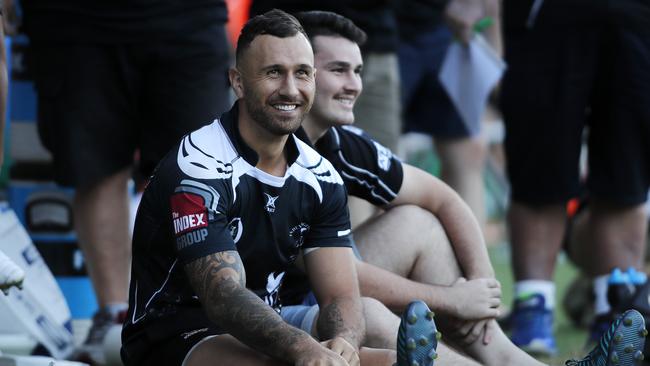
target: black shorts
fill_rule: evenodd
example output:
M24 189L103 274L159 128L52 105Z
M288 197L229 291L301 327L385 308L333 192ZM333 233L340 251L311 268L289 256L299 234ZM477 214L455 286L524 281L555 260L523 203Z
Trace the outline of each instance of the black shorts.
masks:
M143 335L122 346L121 353L122 360L125 366L181 366L184 360L193 347L207 337L224 334L224 332L215 327L207 327L185 332L163 340L154 342L148 341L147 336Z
M563 3L550 1L547 9L542 7L535 26L531 28L512 26L525 23L525 19L506 19L506 56L509 67L502 84L502 108L506 125L506 149L513 200L532 205L560 204L579 194L579 158L584 127L588 126L588 172L587 187L589 196L618 204L631 205L645 202L650 184L650 23L628 27L622 25L620 12L603 12L589 6L598 2L588 2L582 10L583 18L574 24L559 23L554 24L544 15L562 13L550 8ZM650 3L637 0L638 5L650 11Z
M439 139L456 139L469 137L479 133L479 126L468 126L462 119L439 80L439 74L447 49L453 40L451 32L448 27L441 25L433 29L423 32L413 39L403 40L399 47L400 76L401 80L402 104L405 132L418 132L425 133Z
M54 156L55 180L62 185L80 187L88 186L130 165L133 161L135 149L140 149L141 172L147 177L161 158L187 133L211 122L230 106L227 72L229 65L229 49L223 25L217 24L174 40L116 44L37 43L32 45L35 82L38 96L38 120L39 134L43 143Z

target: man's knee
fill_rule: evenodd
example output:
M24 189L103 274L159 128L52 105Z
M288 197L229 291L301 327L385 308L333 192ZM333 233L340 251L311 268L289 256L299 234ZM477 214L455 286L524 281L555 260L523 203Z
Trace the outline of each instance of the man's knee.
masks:
M441 223L436 216L429 211L414 205L401 205L390 209L388 212L384 213L384 215L393 215L399 218L399 221L404 225L403 229L408 230L407 235L412 236L421 237L426 239L426 241L432 240L437 243L441 240L447 241L448 239L444 229Z

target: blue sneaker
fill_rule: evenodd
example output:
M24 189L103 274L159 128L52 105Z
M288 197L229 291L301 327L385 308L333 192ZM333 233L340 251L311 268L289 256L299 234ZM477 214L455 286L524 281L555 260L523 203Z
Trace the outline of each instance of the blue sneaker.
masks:
M553 356L557 354L557 348L553 332L553 312L545 308L545 298L540 294L531 294L531 295L518 299L515 302L511 317L511 339L513 343L528 353L538 356Z
M642 315L636 310L628 310L614 321L591 352L584 358L580 360L570 360L565 362L565 366L631 366L635 365L644 359L643 351L645 343L645 339L648 333L645 327L645 321Z
M436 348L441 335L437 330L434 320L434 314L423 301L412 301L402 316L397 338L397 361L396 366L433 366L434 361L437 357Z

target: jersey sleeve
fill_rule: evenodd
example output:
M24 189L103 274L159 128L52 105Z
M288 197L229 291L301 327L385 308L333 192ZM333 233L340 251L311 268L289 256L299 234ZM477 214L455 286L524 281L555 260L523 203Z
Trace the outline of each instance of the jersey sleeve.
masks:
M403 170L402 163L390 150L373 139L360 129L349 125L334 129L339 146L337 167L350 194L368 201L375 205L382 206L387 204L394 200L401 187L403 180Z
M351 227L349 214L347 206L347 194L344 185L342 183L323 183L323 198L316 212L310 229L305 241L303 249L322 247L352 247L351 234ZM332 174L336 173L332 167Z
M227 211L227 198L231 195L225 190L226 185L219 181L215 184L210 184L200 181L189 179L182 179L173 190L169 199L169 213L170 223L175 242L175 249L180 262L186 264L196 259L221 251L237 250L228 228Z

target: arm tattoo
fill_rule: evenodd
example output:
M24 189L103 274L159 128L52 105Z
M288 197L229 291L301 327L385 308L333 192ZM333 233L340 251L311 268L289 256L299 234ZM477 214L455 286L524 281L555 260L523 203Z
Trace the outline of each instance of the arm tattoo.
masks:
M344 300L334 301L321 309L319 319L317 325L319 335L322 340L331 339L338 336L344 338L354 346L359 348L365 335L365 322L361 309L354 305L354 302L348 302ZM349 309L345 315L346 320L344 320L344 315L340 308Z
M199 297L209 318L229 333L251 347L273 357L281 359L287 357L289 352L301 342L311 337L306 333L285 323L279 315L256 295L245 288L245 273L241 259L236 251L223 251L195 260L185 266L186 273L193 288Z

